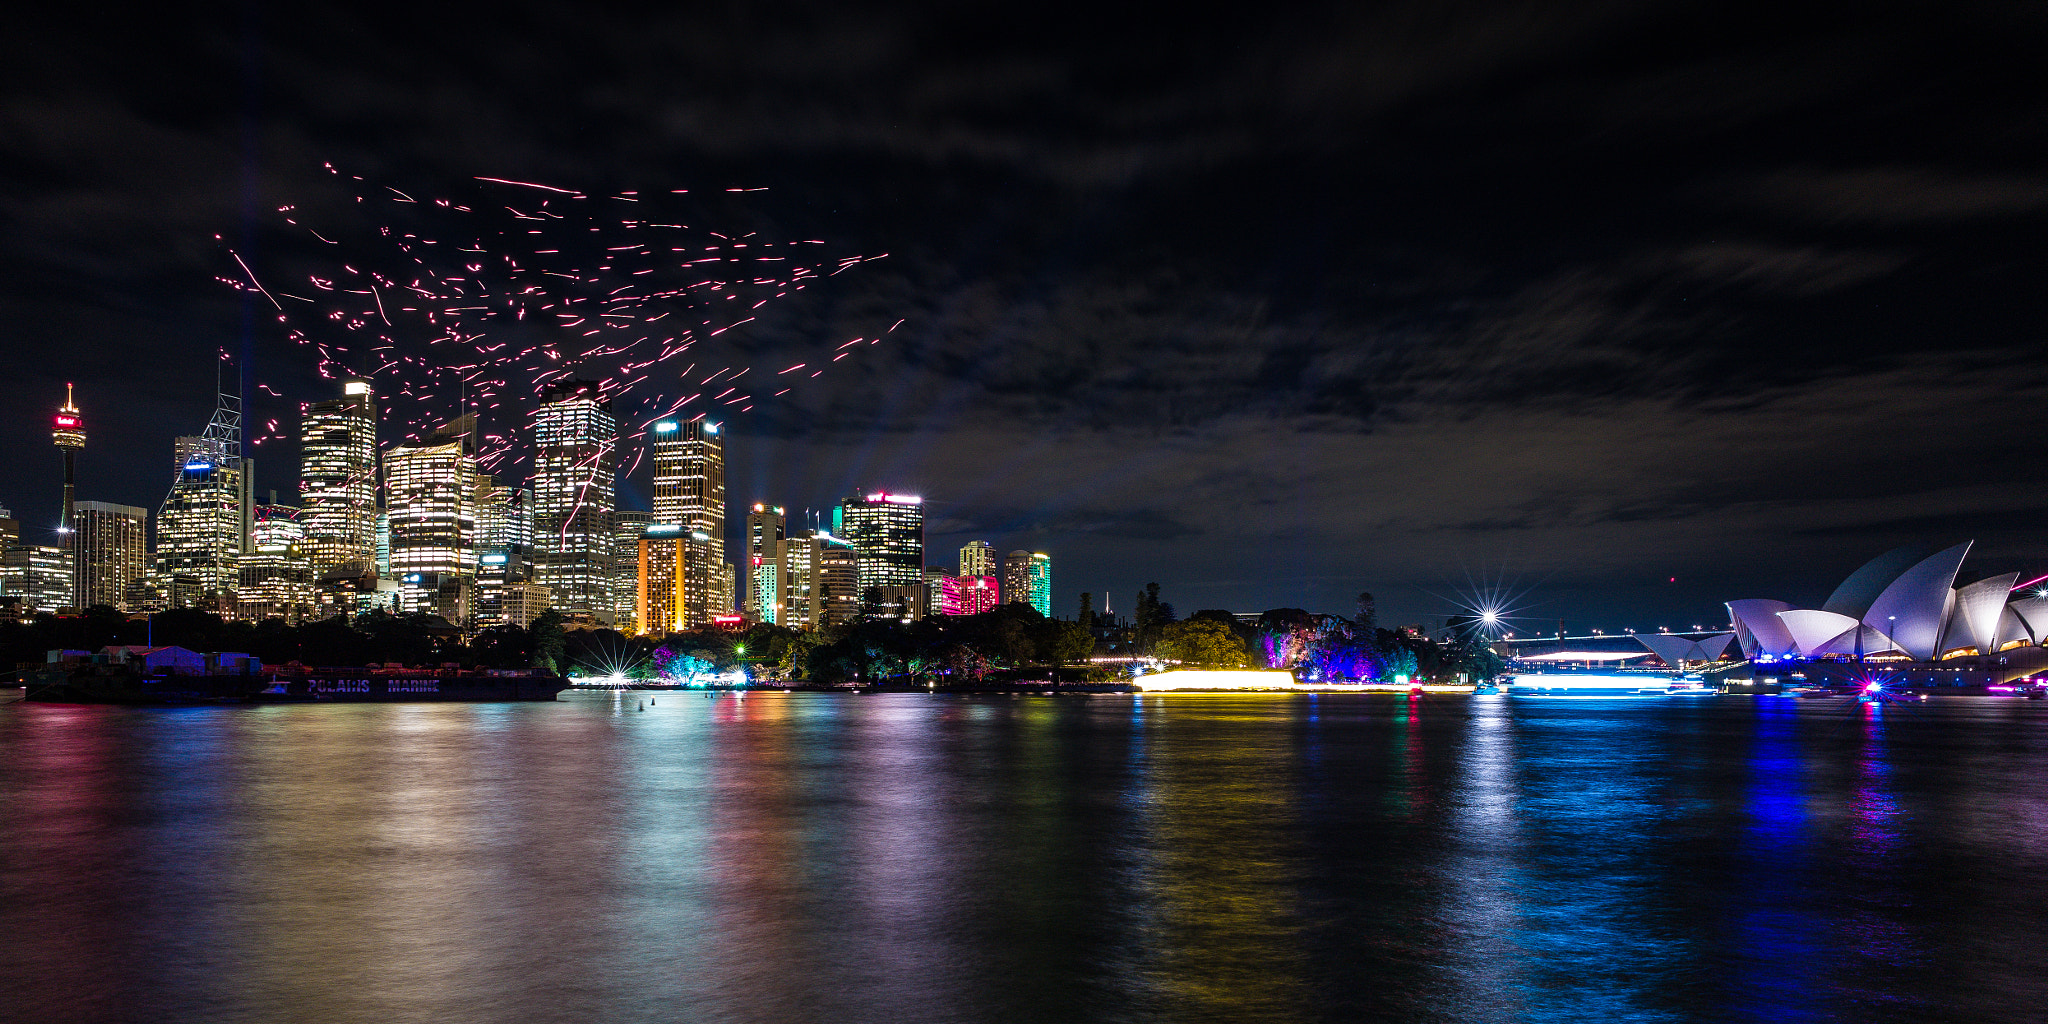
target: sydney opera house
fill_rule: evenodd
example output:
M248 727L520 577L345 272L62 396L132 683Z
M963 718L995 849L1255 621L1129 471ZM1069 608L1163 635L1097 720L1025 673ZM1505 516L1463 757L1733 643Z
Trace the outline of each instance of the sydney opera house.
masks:
M1726 602L1740 651L1761 674L1780 662L1806 663L1805 668L1876 663L1902 674L1911 684L1972 686L2001 683L2048 669L2048 597L2018 592L2019 574L2009 573L1956 586L1957 578L1972 541L1929 554L1925 549L1901 548L1877 557L1844 580L1820 608L1796 608L1781 600L1749 599Z

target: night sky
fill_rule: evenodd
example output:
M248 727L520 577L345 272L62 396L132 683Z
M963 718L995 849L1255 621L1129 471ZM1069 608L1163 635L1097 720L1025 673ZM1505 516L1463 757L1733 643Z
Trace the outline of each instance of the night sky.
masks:
M817 353L901 319L900 329L787 396L730 418L729 498L821 510L856 488L924 493L932 563L971 538L1053 553L1058 614L1083 590L1111 593L1117 611L1149 580L1180 610L1298 606L1348 615L1361 588L1379 594L1383 621L1428 622L1477 585L1506 587L1531 622L1611 630L1724 622L1720 601L1753 596L1815 603L1865 559L1900 543L1979 541L1964 575L2048 569L2041 429L2048 283L2048 95L2038 78L2048 7L2012 4L1252 4L1215 17L1169 8L928 6L677 5L595 16L579 5L505 4L442 22L403 8L288 12L267 3L134 23L77 4L78 20L13 25L0 45L0 321L17 399L0 424L0 500L47 544L60 480L47 417L73 379L89 426L78 497L156 508L171 477L171 438L205 426L217 351L251 346L250 376L288 397L253 396L249 419L294 428L297 404L336 391L236 290L219 234L287 277L309 256L273 215L285 203L347 217L325 162L380 185L438 195L491 175L585 190L698 189L720 230L824 241L833 253L888 254L788 299L734 341L767 353ZM293 501L296 447L259 448L258 487ZM644 467L624 503L645 508Z

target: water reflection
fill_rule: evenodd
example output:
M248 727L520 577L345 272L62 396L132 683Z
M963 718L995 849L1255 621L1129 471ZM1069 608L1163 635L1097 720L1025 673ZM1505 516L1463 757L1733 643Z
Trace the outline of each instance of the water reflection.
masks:
M2030 957L2048 922L2025 895L2048 868L2048 786L2038 769L2048 708L2020 703L1857 708L1756 697L1678 706L1374 696L853 697L756 692L743 698L574 696L556 705L290 707L152 712L107 708L0 708L0 936L0 1018L25 1020L392 1021L1389 1021L2026 1019L2047 997Z

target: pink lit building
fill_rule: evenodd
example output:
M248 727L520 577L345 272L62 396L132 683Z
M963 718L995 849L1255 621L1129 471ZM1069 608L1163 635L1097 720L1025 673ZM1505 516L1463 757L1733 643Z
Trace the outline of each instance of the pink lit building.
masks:
M998 604L998 580L992 576L973 576L951 577L939 578L939 613L950 615L971 615L993 610Z

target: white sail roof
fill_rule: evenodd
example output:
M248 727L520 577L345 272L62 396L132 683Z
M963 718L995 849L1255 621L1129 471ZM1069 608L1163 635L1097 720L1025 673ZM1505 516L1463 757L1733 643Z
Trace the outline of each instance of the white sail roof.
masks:
M1880 593L1862 619L1865 623L1888 634L1898 646L1916 660L1931 661L1937 656L1954 597L1952 586L1956 575L1973 542L1964 542L1923 559L1902 573Z

